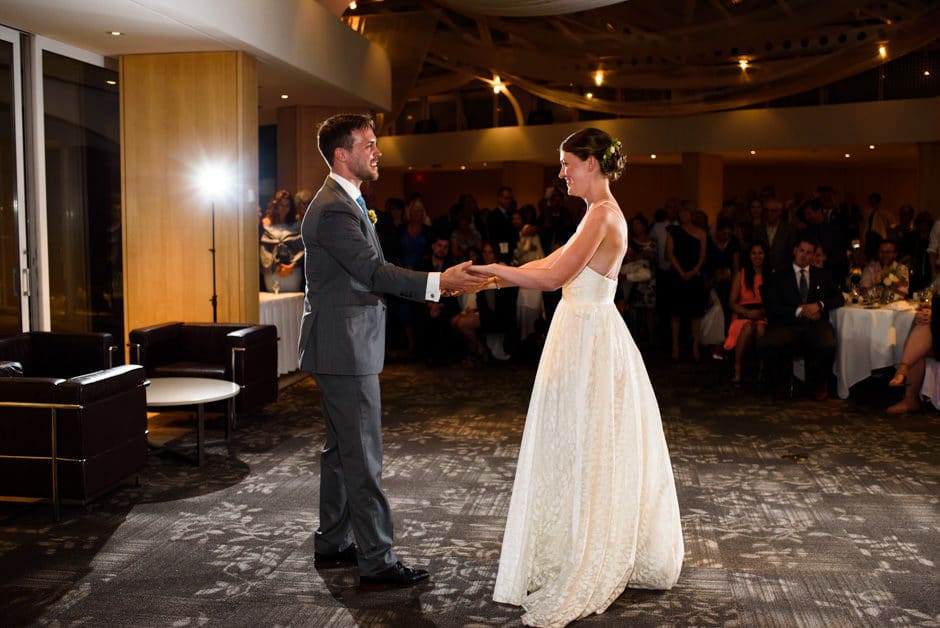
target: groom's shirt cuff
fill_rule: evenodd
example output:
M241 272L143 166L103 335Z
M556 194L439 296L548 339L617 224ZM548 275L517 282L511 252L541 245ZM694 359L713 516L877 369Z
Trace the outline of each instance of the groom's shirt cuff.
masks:
M438 302L441 296L440 289L440 272L429 272L427 280L425 298L426 301Z

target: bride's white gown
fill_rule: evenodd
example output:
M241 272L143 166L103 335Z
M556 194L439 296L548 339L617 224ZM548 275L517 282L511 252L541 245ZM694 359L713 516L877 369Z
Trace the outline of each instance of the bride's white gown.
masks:
M524 624L538 626L560 626L605 609L628 587L669 590L677 581L682 565L684 548L673 475L656 399L641 356L612 300L617 283L587 267L563 288L563 298L556 311L543 350L530 401L507 520L493 600L525 607Z

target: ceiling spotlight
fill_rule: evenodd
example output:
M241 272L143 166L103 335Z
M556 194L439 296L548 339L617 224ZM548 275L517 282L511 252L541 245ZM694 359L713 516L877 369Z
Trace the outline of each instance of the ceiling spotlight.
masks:
M847 159L851 157L851 155L850 153L846 153L845 152L844 157Z
M467 168L467 166L463 164L460 165L460 170L466 170Z
M113 80L106 80L106 84L114 86L115 85L117 85L117 81Z
M601 86L603 82L604 78L603 72L601 70L597 70L594 74L594 81L597 86Z
M590 91L586 93L585 96L588 99L593 99L594 95L592 91L591 93Z
M354 1L348 5L348 9L351 10L355 11L357 8L357 3Z
M738 64L741 69L741 70L745 70L749 67L749 63L748 59L744 58L741 58L738 60Z
M880 44L878 48L878 54L881 59L885 59L887 56L887 49L886 45L882 44Z
M121 36L125 33L123 33L119 31L110 31L107 33L113 36Z
M650 159L653 160L657 159L657 155L655 153L651 153L653 154L650 154Z
M873 150L875 149L875 145L873 144L871 144L868 146L869 150Z
M500 94L503 88L503 85L499 76L498 75L494 77L492 82L493 90L494 94Z
M923 74L925 77L929 77L931 74L929 69L925 69L923 72Z
M285 100L289 98L289 95L287 94L281 94L280 97L281 99L285 99Z
M750 155L756 155L757 151L753 149L752 149L749 151Z

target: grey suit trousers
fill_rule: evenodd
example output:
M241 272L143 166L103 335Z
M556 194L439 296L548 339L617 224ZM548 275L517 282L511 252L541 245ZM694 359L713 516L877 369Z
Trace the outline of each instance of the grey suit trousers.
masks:
M369 577L395 564L398 558L392 550L393 524L389 505L381 486L382 461L381 406L379 375L332 375L313 373L314 378L321 392L321 403L326 425L326 440L321 453L320 524L315 537L316 552L335 553L349 546L348 536L352 532L358 547L359 573Z

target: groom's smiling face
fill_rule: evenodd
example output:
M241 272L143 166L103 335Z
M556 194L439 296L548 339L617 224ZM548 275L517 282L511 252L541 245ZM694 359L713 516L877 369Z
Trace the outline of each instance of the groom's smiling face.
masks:
M347 156L347 167L350 174L360 181L375 181L379 178L378 161L382 154L377 147L377 141L374 131L368 127L351 131L352 145L349 149L343 149Z

